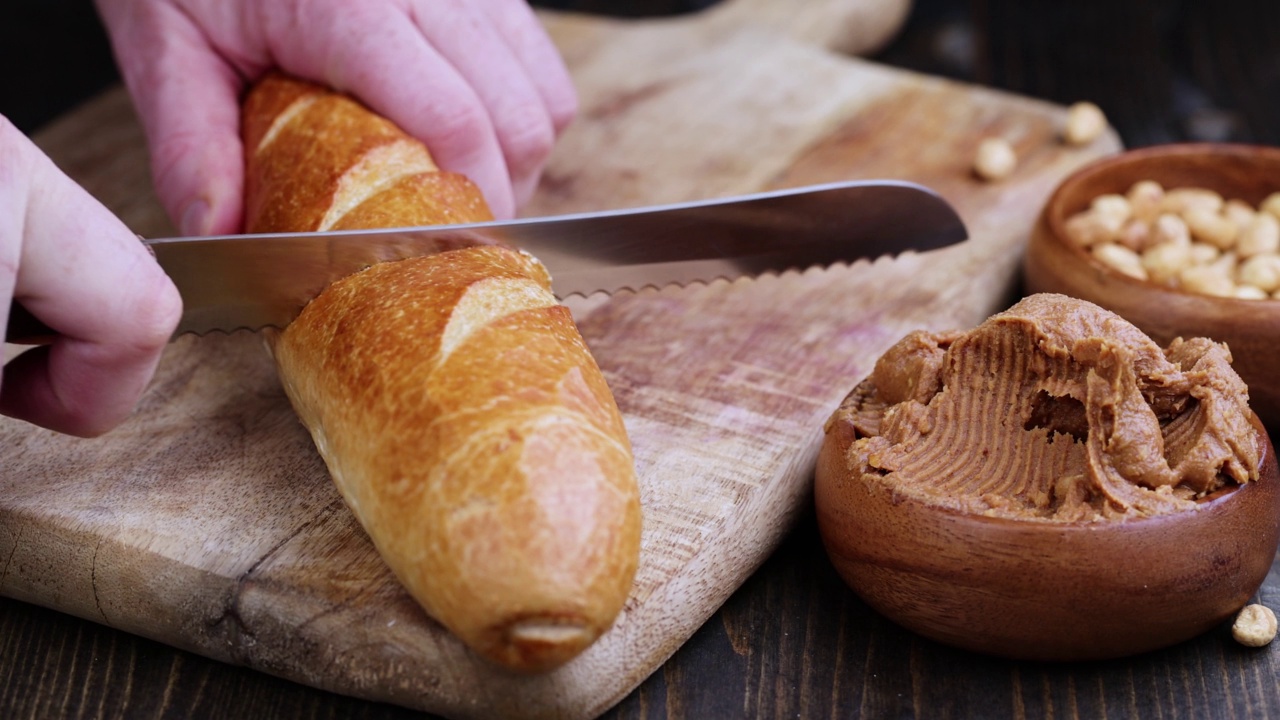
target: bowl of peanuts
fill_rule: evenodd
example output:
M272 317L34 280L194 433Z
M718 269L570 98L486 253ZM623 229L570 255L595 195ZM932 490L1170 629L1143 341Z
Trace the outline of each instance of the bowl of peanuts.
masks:
M1087 300L1121 315L1163 346L1178 337L1207 337L1228 345L1233 367L1248 385L1251 406L1272 433L1280 429L1280 247L1280 148L1233 144L1199 143L1153 146L1123 152L1088 165L1064 180L1050 196L1031 234L1023 265L1026 293L1054 292Z

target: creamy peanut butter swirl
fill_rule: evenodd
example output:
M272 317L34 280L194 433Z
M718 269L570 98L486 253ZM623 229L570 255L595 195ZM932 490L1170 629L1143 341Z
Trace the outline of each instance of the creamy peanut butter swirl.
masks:
M1192 508L1196 500L1225 487L1257 479L1260 448L1249 410L1247 387L1231 367L1229 348L1204 338L1178 339L1164 350L1125 319L1090 303L1060 295L1033 295L967 333L912 333L880 357L871 376L854 390L835 417L851 422L859 435L847 453L850 470L892 486L897 493L959 510L1026 519L1081 521L1150 516Z

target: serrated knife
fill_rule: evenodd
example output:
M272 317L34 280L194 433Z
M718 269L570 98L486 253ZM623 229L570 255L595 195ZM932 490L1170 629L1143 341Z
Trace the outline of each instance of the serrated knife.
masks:
M184 301L184 314L175 334L286 326L327 284L372 264L477 244L503 244L529 251L549 269L557 296L563 297L722 279L845 263L913 250L923 252L965 240L967 232L957 212L933 190L909 182L864 179L687 203L476 224L351 231L179 238L144 240L176 285ZM15 302L7 325L6 340L32 342L53 333Z

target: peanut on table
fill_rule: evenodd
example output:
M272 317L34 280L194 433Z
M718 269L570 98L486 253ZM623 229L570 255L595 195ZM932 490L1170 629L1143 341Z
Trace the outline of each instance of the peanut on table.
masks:
M1093 102L1082 101L1072 104L1068 109L1063 134L1063 140L1070 145L1084 145L1092 142L1102 135L1108 124L1104 112Z
M1275 637L1277 633L1277 618L1271 609L1261 604L1250 604L1243 608L1238 615L1232 626L1232 634L1234 639L1241 644L1250 647L1263 647L1270 643Z
M996 181L1006 178L1015 170L1018 161L1016 153L1011 144L1003 138L994 137L985 139L979 144L974 161L974 171L981 178L988 181Z

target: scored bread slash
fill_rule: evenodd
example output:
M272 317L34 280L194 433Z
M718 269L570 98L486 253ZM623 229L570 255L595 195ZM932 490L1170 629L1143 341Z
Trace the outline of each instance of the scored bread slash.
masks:
M369 229L162 239L146 241L183 296L185 312L175 334L285 327L311 299L332 282L378 262L419 256L472 245L501 244L525 250L546 266L558 297L678 285L837 265L913 251L922 252L961 242L968 234L957 212L934 191L913 183L881 180L856 180L685 203L505 221L388 229ZM11 321L9 339L39 336L38 327Z

